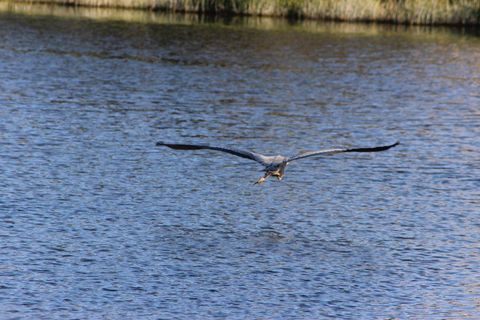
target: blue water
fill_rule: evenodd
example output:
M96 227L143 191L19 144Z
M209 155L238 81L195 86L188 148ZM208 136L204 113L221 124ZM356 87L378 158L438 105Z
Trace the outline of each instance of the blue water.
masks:
M0 319L480 319L480 38L457 30L310 23L263 25L261 21L195 22L182 23L112 19L85 17L80 10L72 16L28 15L4 10L0 15ZM208 151L178 151L155 147L156 141L204 143L248 149L267 154L290 155L304 149L375 146L400 141L401 145L384 153L350 154L303 160L288 166L284 181L269 180L262 186L252 185L262 174L260 165L244 159Z

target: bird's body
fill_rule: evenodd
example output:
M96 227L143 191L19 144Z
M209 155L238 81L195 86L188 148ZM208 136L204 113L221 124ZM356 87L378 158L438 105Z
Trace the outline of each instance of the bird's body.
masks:
M264 165L265 174L255 184L262 184L268 177L273 176L281 181L285 173L285 169L288 164L293 161L308 157L333 154L347 152L378 152L387 150L399 144L399 141L391 145L368 148L347 148L329 149L313 151L304 151L292 157L287 157L279 155L273 156L267 156L254 152L230 148L215 147L206 145L178 144L173 144L158 142L156 146L164 146L178 150L193 150L208 149L227 153L258 162Z
M274 157L278 159L274 162L265 167L265 175L259 179L256 183L256 184L260 184L264 182L268 177L272 176L276 177L279 181L283 179L285 169L288 163L286 157L280 156L278 156Z

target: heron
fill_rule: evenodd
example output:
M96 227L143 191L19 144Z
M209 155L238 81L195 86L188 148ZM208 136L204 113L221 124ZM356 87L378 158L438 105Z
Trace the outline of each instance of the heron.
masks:
M282 155L269 156L246 150L242 150L234 148L229 148L198 144L180 144L157 142L155 146L164 146L176 150L200 150L204 149L218 151L234 155L239 157L256 161L264 166L264 176L260 177L254 184L262 184L271 176L275 177L280 181L282 180L285 174L285 168L290 162L310 157L319 156L331 155L339 153L348 153L353 152L357 153L366 152L376 152L385 151L400 144L398 141L390 145L373 147L351 148L341 148L325 149L313 151L303 151L291 157L282 156Z

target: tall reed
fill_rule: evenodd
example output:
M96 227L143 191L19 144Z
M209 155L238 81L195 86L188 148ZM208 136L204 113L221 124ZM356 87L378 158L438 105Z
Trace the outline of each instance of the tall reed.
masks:
M410 24L480 24L480 0L12 0L14 1L52 3L70 5L104 7L117 7L182 12L191 12L221 14L238 14L268 16L278 16L349 21L375 21Z

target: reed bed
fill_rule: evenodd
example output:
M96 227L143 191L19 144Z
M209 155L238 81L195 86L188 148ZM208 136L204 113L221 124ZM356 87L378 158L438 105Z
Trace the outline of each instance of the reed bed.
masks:
M175 12L192 12L208 14L225 14L271 16L280 16L294 18L302 18L349 21L387 22L405 24L442 24L475 25L480 24L480 0L13 0L31 3L50 3L66 5L100 7L125 8L145 9Z

